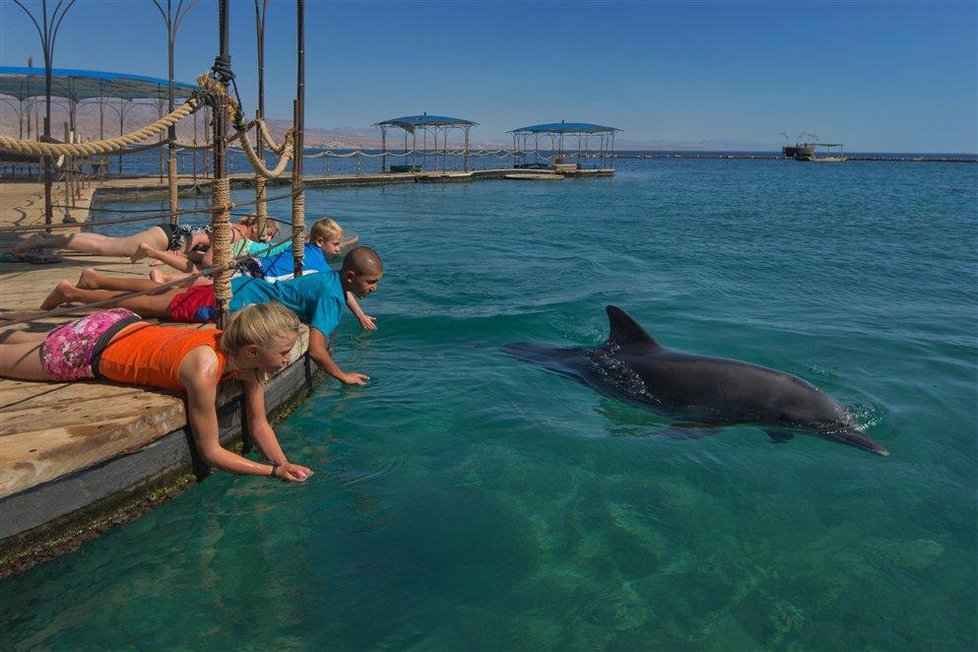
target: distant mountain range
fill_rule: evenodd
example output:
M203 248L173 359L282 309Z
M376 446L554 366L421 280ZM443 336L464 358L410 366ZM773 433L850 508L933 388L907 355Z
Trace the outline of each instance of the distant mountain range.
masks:
M376 149L382 146L380 130L374 127L354 127L320 128L306 125L304 140L306 147L324 146L331 149ZM768 143L752 143L726 139L695 141L669 141L665 140L643 141L618 137L615 143L616 150L765 151L780 150L779 146ZM7 106L3 105L0 112L0 134L16 137L33 137L42 122L39 112L21 118ZM76 132L82 134L87 141L99 139L100 118L94 105L81 108L76 118ZM129 132L153 122L159 117L156 107L151 105L135 105L127 108L124 131ZM108 105L103 121L105 138L117 137L121 131L116 107ZM52 136L63 139L67 117L63 110L56 110L52 118ZM266 122L276 142L280 142L290 125L290 121L270 119ZM188 143L194 139L194 124L192 119L186 119L177 126L177 139ZM482 142L477 140L474 132L470 148L512 148L512 142ZM207 128L201 115L197 120L197 140L202 143ZM397 148L404 140L399 134L389 138L389 146ZM461 147L461 143L450 143L449 147Z

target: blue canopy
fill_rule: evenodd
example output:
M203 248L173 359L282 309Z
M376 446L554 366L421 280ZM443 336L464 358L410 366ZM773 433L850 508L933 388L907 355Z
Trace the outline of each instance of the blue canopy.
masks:
M52 96L64 98L77 102L82 100L96 98L153 99L167 97L169 80L129 74L69 69L52 69ZM28 98L45 96L45 68L0 66L0 94L11 96L21 100ZM197 85L174 81L175 98L188 98Z
M561 121L560 123L553 123L536 125L519 128L510 131L507 133L555 133L559 134L590 133L611 133L623 130L617 128L593 124L591 123Z
M461 127L477 125L478 123L458 118L443 116L429 115L425 113L421 115L405 116L375 123L374 127L395 126L400 128L410 133L414 133L416 128L435 127Z

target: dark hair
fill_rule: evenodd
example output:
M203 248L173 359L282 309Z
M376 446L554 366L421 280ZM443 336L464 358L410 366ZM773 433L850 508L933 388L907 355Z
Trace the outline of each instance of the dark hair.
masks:
M345 255L342 266L341 273L352 271L357 275L370 274L377 274L383 272L383 263L380 257L371 247L361 246L351 250Z

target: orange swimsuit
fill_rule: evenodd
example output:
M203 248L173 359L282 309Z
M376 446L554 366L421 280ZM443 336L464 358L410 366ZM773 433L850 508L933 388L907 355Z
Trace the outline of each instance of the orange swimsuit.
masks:
M228 362L226 354L221 351L218 344L222 331L210 328L204 329L169 327L140 322L126 328L113 338L103 351L99 360L99 373L107 379L127 384L159 387L170 390L181 391L185 389L179 378L179 367L182 360L191 350L200 346L207 346L213 349L218 357L219 377L223 376Z

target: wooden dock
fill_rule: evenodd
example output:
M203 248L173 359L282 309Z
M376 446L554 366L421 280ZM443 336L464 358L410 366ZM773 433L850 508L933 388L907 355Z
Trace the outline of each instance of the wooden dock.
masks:
M194 454L182 396L159 390L97 382L65 383L40 383L0 379L0 578L24 569L36 562L67 551L111 525L132 518L208 473ZM83 269L91 266L107 274L146 277L150 267L123 259L62 252L63 261L54 264L0 263L0 315L8 318L14 313L34 310L60 279L76 279ZM291 365L272 380L267 389L267 406L272 419L303 398L321 377L304 354L307 340L304 332ZM5 183L0 186L0 226L43 224L43 191L38 183ZM219 394L221 439L228 446L241 439L240 388L230 383ZM3 321L6 328L45 331L78 315L42 317L24 322ZM84 220L95 187L84 189L71 216ZM7 252L20 237L7 233L0 234L0 251ZM114 188L142 187L146 180L125 180L111 184ZM55 203L63 205L63 193L55 194ZM61 221L61 211L56 211L55 222Z

